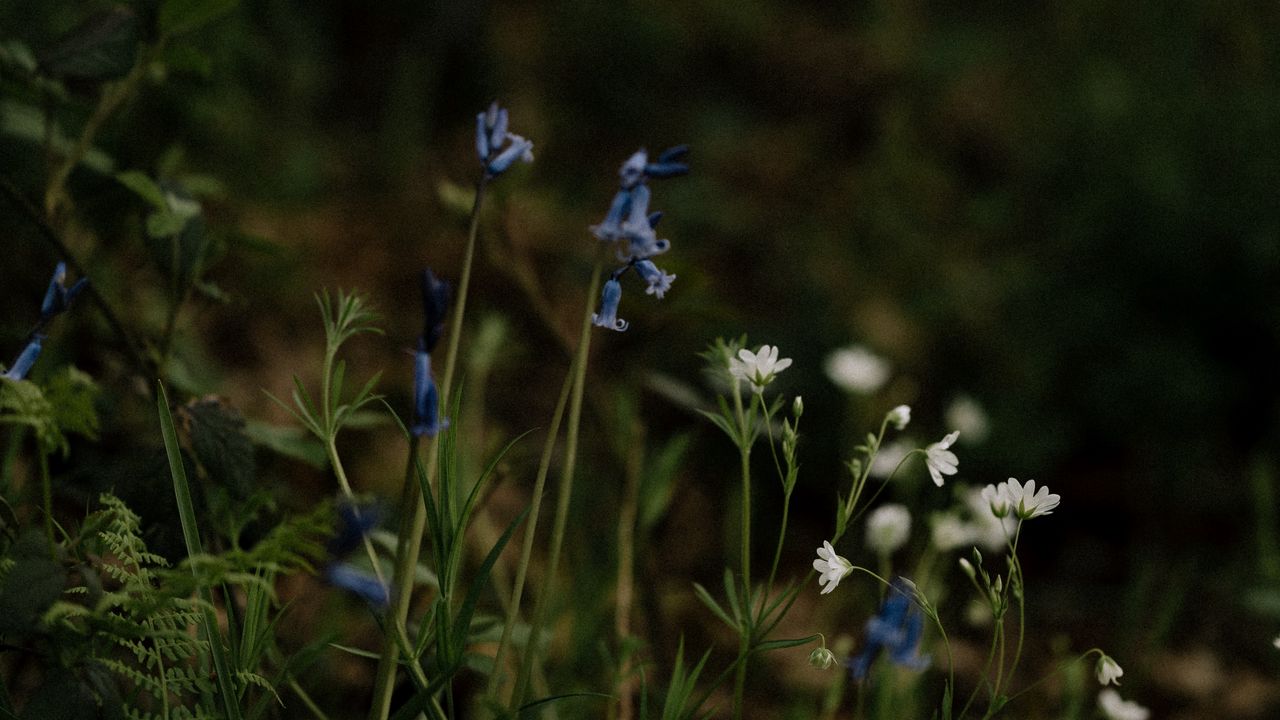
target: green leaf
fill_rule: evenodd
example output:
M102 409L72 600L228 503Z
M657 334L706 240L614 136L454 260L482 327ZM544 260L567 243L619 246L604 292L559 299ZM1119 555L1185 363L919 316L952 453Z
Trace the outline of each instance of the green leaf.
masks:
M523 521L528 514L530 508L526 507L509 525L506 530L489 552L478 570L465 598L454 624L455 637L454 642L456 656L451 664L456 668L461 660L461 653L470 630L471 619L480 593L488 583L492 568L516 529Z
M731 628L738 629L738 624L723 610L702 584L693 583L696 597L705 605L719 618Z
M178 510L189 558L195 558L203 555L196 514L167 397L162 383L157 383L157 406L166 453L170 468ZM208 642L216 671L219 694L228 720L240 720L241 716L237 691L234 683L215 612L212 594L207 584L200 584L198 588L203 610L203 634Z
M163 0L159 10L158 23L160 33L165 36L180 34L197 29L234 9L238 4L238 0Z
M115 179L125 186L157 210L164 210L167 206L164 192L154 180L142 171L131 170L116 174Z
M784 639L761 642L754 647L754 652L766 652L794 647L807 644L819 639L821 636L816 634L808 637L793 639Z
M322 469L327 466L328 461L325 449L320 442L300 428L288 426L280 426L249 419L244 428L245 434L254 443L287 457L298 460L318 469Z
M579 692L575 693L568 693L546 697L532 701L521 706L515 711L519 717L523 712L545 704L559 701L570 698L591 697L609 699L616 699L615 696L602 693L592 692Z
M669 440L646 466L641 480L638 519L642 535L647 535L648 530L665 514L674 495L675 478L692 443L693 433L682 433Z
M11 557L16 561L5 576L0 592L0 635L10 638L22 637L37 632L39 628L39 621L47 609L60 599L66 582L66 573L61 566L50 558L49 549L46 539L37 531L31 530L22 535L11 550Z

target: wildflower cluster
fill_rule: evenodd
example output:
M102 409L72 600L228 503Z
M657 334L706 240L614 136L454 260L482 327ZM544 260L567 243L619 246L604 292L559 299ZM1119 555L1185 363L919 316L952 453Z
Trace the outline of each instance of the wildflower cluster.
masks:
M508 111L500 107L495 100L487 110L478 114L476 120L476 145L477 155L487 178L495 177L506 171L518 160L528 163L533 162L533 142L508 131Z
M646 293L662 299L676 277L659 268L651 259L671 248L669 240L657 238L656 228L664 213L649 211L650 191L645 181L650 178L668 178L687 174L688 166L683 160L689 148L682 145L663 151L655 162L650 162L644 149L639 150L623 163L619 172L620 187L603 222L590 228L593 235L604 242L617 244L617 259L625 264L611 273L602 290L601 310L592 317L596 326L617 331L626 331L628 323L616 315L621 297L620 277L633 268L647 286Z

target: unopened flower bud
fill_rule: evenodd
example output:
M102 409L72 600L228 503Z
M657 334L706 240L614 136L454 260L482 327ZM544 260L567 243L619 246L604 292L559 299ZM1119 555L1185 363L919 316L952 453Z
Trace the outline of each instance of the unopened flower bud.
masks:
M834 654L825 647L819 647L811 652L808 661L810 665L819 669L825 670L830 668L836 661Z
M972 580L976 582L976 572L973 565L965 558L960 558L958 562L965 574Z
M798 419L803 414L804 406L802 396L797 395L794 399L793 404L793 416Z

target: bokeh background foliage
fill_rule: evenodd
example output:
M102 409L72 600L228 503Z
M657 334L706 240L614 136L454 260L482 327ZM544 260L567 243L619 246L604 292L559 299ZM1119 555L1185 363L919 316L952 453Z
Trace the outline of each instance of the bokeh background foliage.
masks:
M582 474L569 562L576 569L611 562L612 517L633 445L657 462L673 438L690 445L639 548L645 640L655 659L673 657L680 628L704 621L687 585L719 567L734 531L704 518L732 518L731 451L676 398L701 385L696 353L718 334L777 344L797 362L778 382L809 399L793 567L804 567L826 531L841 461L870 422L899 401L912 404L922 438L947 431L937 419L956 395L976 397L990 415L990 437L961 448L962 477L976 483L1035 476L1063 494L1063 508L1042 526L1027 566L1039 623L1083 647L1108 641L1158 715L1266 717L1279 706L1273 636L1280 620L1275 480L1280 442L1280 101L1277 6L1261 3L1115 3L1084 0L1042 4L894 2L316 2L246 1L163 51L162 67L107 124L69 185L77 220L64 229L94 281L144 339L162 336L173 283L146 240L147 205L113 176L132 169L202 191L201 279L179 317L165 377L188 394L217 393L252 422L290 422L260 391L287 392L290 373L306 374L322 343L310 296L319 287L357 287L370 295L387 335L355 342L353 366L387 370L381 391L407 408L410 368L405 356L420 323L412 268L430 265L446 278L458 264L468 187L476 171L471 142L474 112L500 97L539 158L500 186L482 227L483 253L467 335L467 407L486 447L546 421L562 375L591 243L586 227L604 215L618 162L638 146L692 145L692 175L661 190L676 286L661 305L628 295L622 308L633 329L595 343ZM36 198L44 184L44 96L21 77L20 44L66 89L52 121L74 138L104 80L122 77L154 20L155 3L17 1L0 4L0 155L4 177ZM180 550L160 488L167 479L151 415L120 346L86 303L47 343L46 362L72 362L104 385L102 437L55 465L60 500L71 507L111 487L151 524L161 553ZM27 217L1 202L0 349L16 355L55 258ZM550 685L594 677L610 626L611 577L584 572L573 579L587 599ZM845 400L820 370L828 352L856 340L892 361L896 375L875 397ZM332 493L326 473L259 447L251 477L297 508ZM344 438L366 491L395 497L401 451L388 425ZM513 517L524 501L535 443L516 448L494 505ZM297 625L359 636L376 632L327 605L302 613ZM112 9L123 19L86 54L64 40L85 19ZM325 667L351 689L367 682L365 665L338 658Z

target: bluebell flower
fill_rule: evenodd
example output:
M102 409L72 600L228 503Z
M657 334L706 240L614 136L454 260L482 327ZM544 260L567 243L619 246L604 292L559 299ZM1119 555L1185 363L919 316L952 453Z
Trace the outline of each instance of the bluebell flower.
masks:
M420 277L423 300L425 322L423 336L427 353L433 351L441 336L449 303L450 288L447 282L437 279L429 268L422 272Z
M358 548L367 534L382 520L383 512L379 506L372 504L359 505L353 502L343 501L337 508L339 519L336 535L329 541L326 550L332 557L343 557Z
M662 299L671 286L673 280L676 279L676 275L666 273L656 266L652 261L645 259L635 263L635 270L647 284L646 294L655 295L658 299Z
M488 110L477 115L476 139L477 155L488 177L495 177L504 172L518 160L528 163L533 161L533 142L508 131L508 112L494 101Z
M661 153L655 163L647 163L644 168L644 174L648 177L661 179L680 176L689 173L689 166L680 160L689 153L689 147L685 145L680 145L668 149Z
M426 338L420 338L418 350L415 354L414 400L414 419L411 429L412 434L418 437L425 435L433 437L448 425L447 421L442 421L439 417L439 396L437 387L432 376L430 355L426 349Z
M335 562L326 567L324 573L325 580L335 586L354 593L379 609L384 609L388 606L389 594L389 589L373 575L347 563Z
M599 313L593 314L593 325L621 332L627 330L628 324L625 320L617 318L617 311L621 296L621 286L616 278L610 278L604 285L602 293L601 309Z
M590 231L599 239L606 242L622 239L622 224L624 216L628 213L631 200L631 190L622 189L616 193L605 218L600 224L591 226Z
M41 324L46 323L55 316L69 309L76 296L80 293L88 282L87 278L82 278L69 288L65 284L67 270L65 262L59 262L56 266L54 274L42 302L41 311Z
M901 577L892 582L888 595L883 602L877 615L868 620L865 630L866 644L861 654L846 661L854 680L866 679L872 664L881 650L886 650L892 663L914 670L922 670L930 664L929 656L919 656L919 644L923 634L924 624L923 612L913 599L913 589L909 582Z
M42 349L42 341L44 336L36 334L31 339L10 368L2 376L15 381L24 379L38 357Z

